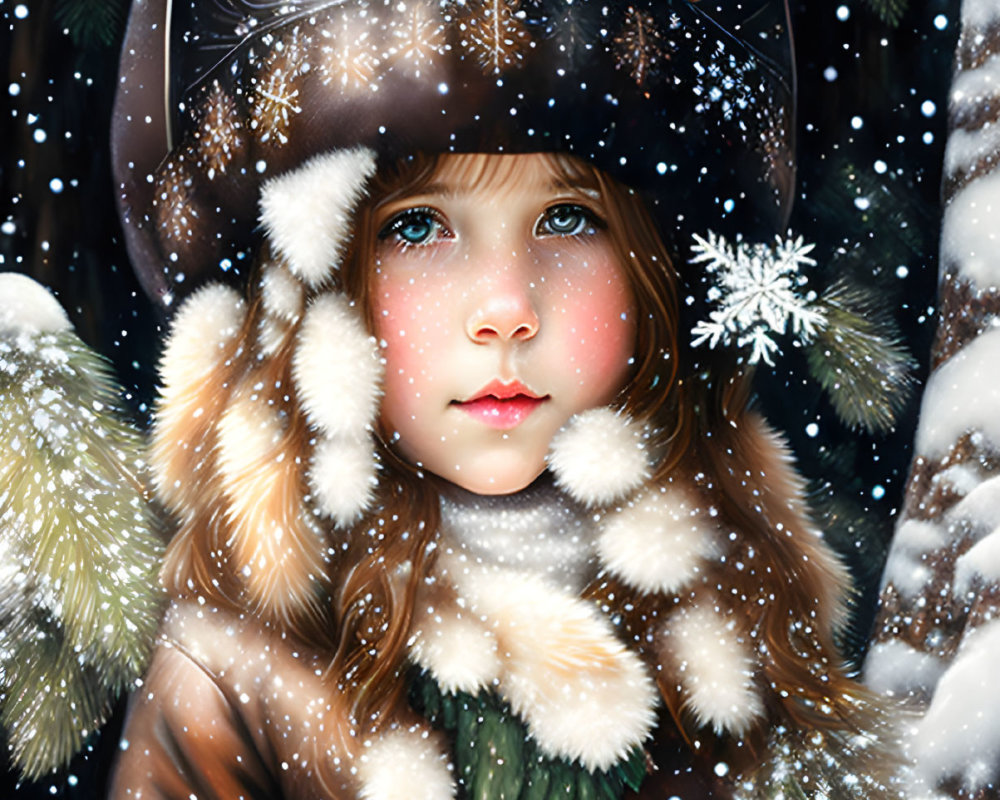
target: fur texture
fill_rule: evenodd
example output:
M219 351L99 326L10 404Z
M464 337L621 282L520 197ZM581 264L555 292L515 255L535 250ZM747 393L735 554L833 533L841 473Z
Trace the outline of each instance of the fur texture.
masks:
M269 315L288 322L296 322L301 315L304 305L304 288L286 266L279 264L271 264L263 270L261 282L262 296L265 310Z
M332 519L337 526L346 528L358 520L362 512L368 508L374 498L374 490L377 484L377 463L370 438L353 439L339 437L335 439L320 440L315 447L308 475L309 484L313 499L322 513Z
M626 756L632 748L646 739L655 723L656 690L641 661L618 640L608 620L600 616L593 605L556 588L538 576L511 569L492 569L451 562L448 572L460 595L469 602L469 610L485 622L497 639L501 662L499 674L495 676L500 691L523 720L544 753L580 762L589 769L605 769Z
M265 316L258 322L258 337L257 342L260 355L266 358L271 358L277 355L280 349L285 343L289 333L289 325L278 317Z
M415 634L410 653L414 662L432 673L443 691L448 692L462 691L475 695L481 688L489 686L500 673L501 664L496 636L480 619L470 612L461 608L452 597L435 604L422 603L414 621Z
M777 533L786 539L788 551L795 552L802 562L809 565L810 579L807 586L815 591L814 608L821 630L830 631L841 630L848 617L844 587L851 586L851 579L845 567L822 539L822 534L811 524L804 498L804 482L795 469L794 462L782 436L774 430L759 416L747 415L746 441L752 445L757 466L757 477L773 498L781 498L786 504L789 515L797 524L797 529L779 521L776 526Z
M358 760L358 775L360 782L360 797L366 800L441 800L455 796L455 787L453 778L439 741L422 728L415 726L408 729L398 728L369 743Z
M293 374L300 401L310 423L328 436L358 437L374 422L378 406L382 369L376 341L366 331L357 311L342 296L327 294L319 297L308 308L299 335L293 359Z
M160 364L161 394L157 409L151 456L154 482L160 496L171 511L183 515L190 506L189 493L196 490L190 481L207 456L208 434L228 395L220 390L216 381L225 362L232 357L236 339L244 323L245 305L236 292L219 285L209 285L191 296L181 307L173 323Z
M548 463L556 478L557 485L578 501L589 507L604 506L625 498L651 477L653 465L648 432L625 415L608 408L596 408L575 415L553 439L548 457Z
M349 236L351 215L364 190L364 186L375 170L375 155L371 150L360 147L355 149L335 151L315 157L298 169L267 181L260 192L261 220L271 242L286 260L295 275L313 289L326 282L337 267Z
M673 663L674 671L679 677L687 708L694 716L699 726L710 726L719 735L727 734L744 735L764 713L763 703L754 681L754 653L741 635L734 619L726 619L717 608L700 605L679 611L665 627L660 644L661 659Z
M707 511L699 508L697 496L676 483L663 487L646 489L623 507L608 515L598 542L598 554L610 571L630 585L646 593L667 593L678 592L704 572L707 561L720 554L719 533Z
M251 603L258 608L267 604L278 618L289 618L296 608L306 607L312 602L316 583L326 577L323 559L324 537L310 526L305 508L297 499L300 467L287 457L283 441L285 435L279 415L245 387L222 416L219 428L219 465L231 537L229 542L237 571L244 581Z
M0 273L0 295L3 299L0 309L0 336L9 337L24 334L30 336L42 333L54 333L72 330L72 326L64 310L50 293L33 280L19 273Z
M307 419L321 434L316 443L308 474L310 488L319 510L341 527L350 526L370 506L377 481L377 463L373 444L368 434L376 418L382 374L382 364L375 340L367 332L356 310L343 296L327 293L316 298L308 308L298 334L292 359L293 375L299 398Z

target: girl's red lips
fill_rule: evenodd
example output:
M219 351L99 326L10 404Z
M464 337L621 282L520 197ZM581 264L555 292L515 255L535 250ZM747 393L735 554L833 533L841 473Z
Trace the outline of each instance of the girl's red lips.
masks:
M508 383L504 383L498 379L495 379L465 401L455 401L460 404L471 402L492 396L497 399L502 400L512 399L520 395L530 399L541 400L547 397L536 394L518 380Z
M463 401L453 401L453 403L471 416L487 425L498 429L507 430L517 426L549 397L540 396L533 392L518 381L505 384L498 380L494 380L468 399Z

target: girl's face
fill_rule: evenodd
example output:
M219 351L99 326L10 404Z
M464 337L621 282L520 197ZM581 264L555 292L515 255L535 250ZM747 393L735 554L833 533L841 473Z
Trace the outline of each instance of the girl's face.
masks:
M395 198L375 210L375 275L370 294L376 330L386 361L385 393L380 418L395 448L409 461L474 493L509 494L528 486L543 470L551 439L573 414L612 401L628 377L635 339L635 303L605 221L604 199L595 190L564 180L546 155L475 155L443 156L429 182L410 195Z

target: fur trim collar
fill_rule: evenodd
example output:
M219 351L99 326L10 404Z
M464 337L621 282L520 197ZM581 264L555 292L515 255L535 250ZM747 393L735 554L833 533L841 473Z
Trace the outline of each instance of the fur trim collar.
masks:
M423 610L416 623L414 660L431 672L445 690L473 693L494 687L524 721L544 754L581 763L590 770L605 769L626 758L632 749L647 739L656 719L657 690L639 658L619 641L609 620L601 616L595 606L553 586L543 577L517 570L475 564L458 554L439 558L437 580L455 590L452 601L433 604L429 597L417 605Z
M545 572L485 562L445 543L434 576L418 601L411 655L416 664L429 671L444 691L477 694L482 690L496 690L521 717L541 750L549 756L578 761L590 770L607 769L649 738L660 701L647 666L621 643L612 621L596 605L560 587ZM699 509L696 494L675 483L660 490L644 487L630 500L597 514L595 574L612 573L644 593L677 592L702 580L722 551L720 530L713 523L713 511ZM696 720L722 734L743 735L763 713L763 702L755 684L754 655L734 623L705 602L676 612L661 632L660 665L678 673L687 705ZM632 436L619 439L631 450Z

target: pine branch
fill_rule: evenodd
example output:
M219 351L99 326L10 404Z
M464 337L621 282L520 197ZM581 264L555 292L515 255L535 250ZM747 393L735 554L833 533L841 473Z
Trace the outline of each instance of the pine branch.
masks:
M0 580L0 719L8 733L15 762L27 778L36 778L66 764L90 734L104 722L111 699L144 671L159 619L162 593L155 578L163 549L142 483L144 438L126 419L105 362L70 331L56 324L54 332L32 332L32 316L12 314L0 323ZM27 305L51 317L54 301L29 280L8 278L4 286L14 313Z
M898 413L908 402L913 386L912 374L915 363L887 322L879 318L874 300L859 290L840 282L820 300L828 324L816 331L814 343L806 351L811 374L823 387L840 419L849 427L859 427L873 433L885 433L893 428Z
M123 28L128 8L128 0L59 0L55 10L55 17L58 23L66 28L75 46L83 50L95 50L112 46L116 42Z
M751 771L747 783L739 782L734 793L735 800L758 800L765 797L771 800L868 800L898 796L892 790L893 778L900 768L898 753L899 727L897 718L880 699L861 691L844 695L842 700L850 709L853 725L845 730L813 728L799 724L775 725L769 732L768 753Z
M884 22L892 27L897 27L908 10L909 4L909 0L865 0L868 4L879 16Z

